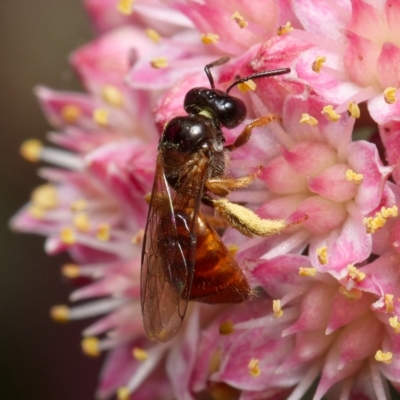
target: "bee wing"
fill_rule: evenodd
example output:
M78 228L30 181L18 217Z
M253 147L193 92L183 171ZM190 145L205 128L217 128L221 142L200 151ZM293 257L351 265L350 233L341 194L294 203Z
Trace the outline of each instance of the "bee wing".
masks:
M199 208L208 166L208 158L197 154L193 156L199 158L199 162L191 163L194 167L189 171L185 171L185 178L176 194L172 194L166 179L163 166L163 155L159 152L150 203L142 255L141 286L141 302L144 327L148 336L162 342L166 342L176 335L181 325L185 315L190 294L193 275L196 246L195 224ZM188 208L191 212L187 213Z

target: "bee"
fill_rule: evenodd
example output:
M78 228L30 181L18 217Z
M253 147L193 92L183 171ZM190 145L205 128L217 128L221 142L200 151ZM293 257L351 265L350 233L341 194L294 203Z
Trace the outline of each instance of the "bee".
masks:
M170 341L178 332L182 324L189 301L197 301L210 304L242 302L250 296L251 290L244 274L233 256L200 209L201 204L210 207L231 226L248 236L259 236L277 233L288 227L283 220L261 220L253 212L242 206L231 203L225 198L230 191L246 187L257 177L257 173L234 179L225 175L230 153L247 142L254 127L264 125L272 120L273 116L259 118L247 126L231 145L225 145L225 138L221 127L231 129L243 122L246 116L246 106L242 100L230 95L229 91L235 86L251 79L286 74L291 69L285 68L257 73L235 81L224 91L216 89L210 69L228 62L229 57L223 57L205 66L205 71L211 88L199 87L188 90L184 100L184 108L188 115L174 118L166 124L159 142L154 182L149 203L149 209L142 253L141 286L141 301L144 329L149 338L162 342Z

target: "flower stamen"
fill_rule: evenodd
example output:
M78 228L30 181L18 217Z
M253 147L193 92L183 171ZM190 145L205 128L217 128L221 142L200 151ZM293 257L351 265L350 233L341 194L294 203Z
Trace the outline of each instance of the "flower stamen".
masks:
M77 229L78 230L82 232L86 232L89 231L90 227L88 214L83 212L82 213L76 214L73 219L73 223L74 225Z
M40 156L43 146L42 142L40 140L36 139L29 139L22 144L20 148L20 154L27 160L31 162L37 162L40 160Z
M360 289L354 288L350 290L347 290L345 286L341 285L340 287L339 285L339 293L343 295L347 300L351 301L355 301L359 300L362 296L363 292Z
M99 347L100 342L98 338L96 337L87 337L82 340L81 344L83 352L88 356L93 357L97 357L101 354L100 345Z
M244 82L241 83L237 85L238 89L243 93L245 93L249 91L255 91L257 86L255 82L253 80L249 79L248 81Z
M79 277L80 275L80 269L78 265L69 263L71 264L66 264L62 266L62 274L66 277L71 279L75 279Z
M391 363L393 358L393 354L390 352L386 352L386 353L381 350L378 350L375 355L375 360L379 362L382 362L386 364L390 364Z
M146 35L150 38L153 42L158 43L161 41L161 37L157 31L151 28L149 28L145 30Z
M117 10L122 14L128 16L132 14L133 12L133 5L135 1L136 0L119 0L117 6Z
M143 229L140 229L136 234L131 240L131 243L135 245L138 245L143 243L144 236L144 232L145 233Z
M380 212L376 212L375 217L367 217L363 218L363 224L366 226L367 230L366 228L367 233L371 233L371 234L382 228L386 223L387 219L398 216L398 209L396 205L395 206L388 208L382 207Z
M111 228L109 224L103 223L105 224L101 224L97 229L96 236L97 239L102 241L106 241L110 240L110 234Z
M394 295L392 294L385 294L384 299L385 297L385 302L386 308L385 312L387 313L391 313L394 312L394 301L393 303Z
M357 185L361 184L363 180L363 174L359 174L350 169L349 168L346 172L346 180L347 180L356 184Z
M82 198L83 199L79 199L71 203L70 208L71 211L74 212L82 211L87 208L87 204L86 200Z
M327 246L324 246L320 248L316 249L317 255L318 260L321 265L326 265L328 262Z
M299 270L299 275L302 276L315 277L317 273L317 272L316 268L312 268L300 267Z
M106 127L108 125L109 119L109 114L107 110L103 109L97 109L93 111L93 119L98 125L102 127Z
M281 307L281 300L273 300L273 310L275 317L279 318L283 316L283 311Z
M294 30L294 28L292 27L290 22L287 22L286 24L277 28L277 34L278 36L282 36L289 33L290 32Z
M60 234L60 238L63 243L68 245L72 245L75 244L76 240L74 232L72 228L70 227L65 227L61 230Z
M228 335L233 333L234 331L234 325L232 321L226 321L222 323L219 328L219 333L222 335Z
M385 89L383 93L384 95L384 99L387 104L393 104L397 102L396 93L397 89L394 87L389 87Z
M360 109L357 103L353 101L351 102L350 102L348 106L348 110L351 116L351 117L355 118L359 118L360 116Z
M325 116L329 121L335 122L339 120L340 119L340 115L334 110L332 105L328 105L322 108L324 109L321 112L321 114Z
M142 362L148 359L148 352L142 348L134 347L132 351L132 354L135 359Z
M305 123L311 126L316 126L318 124L318 120L315 118L306 113L303 113L300 120L300 123Z
M389 323L392 328L393 328L395 333L398 334L400 333L400 322L398 320L398 316L394 316L394 317L389 318Z
M326 62L326 57L324 56L317 56L315 60L312 64L312 70L317 73L320 73L324 63Z
M261 372L261 371L258 364L259 364L259 360L257 359L251 359L248 365L249 370L249 374L253 377L257 377L260 376Z
M119 89L114 86L110 85L106 85L102 88L102 92L101 94L104 101L108 104L115 107L122 107L124 103L124 99L123 95Z
M365 279L366 275L366 274L357 269L355 266L350 264L350 265L347 266L348 273L348 277L353 280L359 283Z
M70 311L68 307L64 305L61 305L57 306L53 306L50 311L50 315L52 319L56 322L61 323L66 323L70 321Z
M241 29L245 28L248 24L248 23L241 14L237 11L235 11L233 15L231 17L232 21L233 19Z
M150 64L152 68L159 69L166 68L169 66L168 61L169 60L165 57L159 57L150 61Z
M217 43L220 38L219 34L207 33L205 34L201 34L201 40L204 44L208 45Z
M43 184L34 189L31 195L31 200L34 205L39 207L43 209L52 209L57 207L59 203L57 191L56 187L52 184Z
M75 105L71 104L64 106L61 111L61 116L64 121L68 124L72 124L76 123L82 114L82 112L80 108Z

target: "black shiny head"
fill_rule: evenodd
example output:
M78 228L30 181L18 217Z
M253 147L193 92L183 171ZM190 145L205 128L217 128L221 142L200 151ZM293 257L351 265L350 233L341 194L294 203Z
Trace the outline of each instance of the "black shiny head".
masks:
M225 92L215 88L214 81L209 68L221 65L229 61L229 57L223 57L205 66L205 71L210 83L211 88L200 87L189 90L185 97L184 104L185 111L190 115L196 115L201 113L212 119L218 126L221 125L228 128L233 128L239 125L246 117L247 110L244 102L240 99L229 94L229 91L235 86L246 81L259 78L284 74L290 72L290 68L285 68L257 73L251 75L238 80L232 83Z

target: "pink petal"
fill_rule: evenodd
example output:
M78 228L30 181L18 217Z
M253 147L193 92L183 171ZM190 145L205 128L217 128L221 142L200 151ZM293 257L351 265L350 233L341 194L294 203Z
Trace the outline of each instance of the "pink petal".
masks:
M393 38L397 38L400 37L400 27L398 23L400 19L400 4L398 1L394 0L387 0L385 3L385 12L386 20L389 31L389 37ZM394 67L398 67L396 66L394 65Z
M348 24L348 29L357 34L365 37L370 39L374 38L378 41L383 40L384 27L382 19L377 7L375 7L367 2L363 0L351 0L352 10L351 18Z
M389 123L393 120L398 121L400 113L400 100L393 104L389 104L385 101L383 93L382 93L368 101L368 110L371 116L377 124L385 124Z
M392 176L396 183L400 181L400 122L396 121L391 121L386 124L379 126L380 136L386 151L386 158L389 164L390 165L394 165L395 167L393 171Z
M379 56L377 66L377 71L380 84L383 89L385 89L388 87L393 87L398 88L400 85L400 48L396 45L389 42L385 42L382 47L382 50Z

